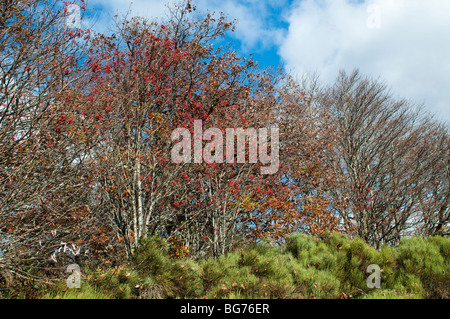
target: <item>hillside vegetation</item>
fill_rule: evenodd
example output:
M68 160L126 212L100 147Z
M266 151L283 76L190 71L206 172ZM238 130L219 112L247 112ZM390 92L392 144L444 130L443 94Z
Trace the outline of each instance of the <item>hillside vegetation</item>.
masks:
M64 281L60 284L42 289L39 298L221 298L385 298L412 298L416 299L429 298L448 298L450 291L450 238L432 237L425 239L418 237L402 239L397 248L384 246L377 251L358 238L350 239L339 233L326 233L322 239L300 234L293 234L287 240L287 246L277 247L260 243L235 250L219 257L195 261L187 258L173 259L168 255L168 247L164 241L156 239L143 239L142 244L129 264L107 269L98 269L94 271L82 270L81 288L68 289ZM381 269L381 288L368 288L367 279L371 274L366 271L369 264L378 264Z
M67 14L78 7L78 21L90 22L92 10L83 0L7 0L0 5L0 298L449 298L450 179L450 134L448 125L426 112L407 97L399 97L381 80L354 70L341 70L329 84L312 75L301 79L281 65L264 68L250 54L243 54L231 39L238 22L221 12L198 11L194 0L182 0L167 4L167 16L162 20L119 12L113 17L111 33L102 34L85 24L75 27ZM81 274L81 288L69 288L65 279ZM370 288L368 284L380 270L381 288ZM373 274L366 271L369 265L378 265ZM68 266L80 272L67 273Z

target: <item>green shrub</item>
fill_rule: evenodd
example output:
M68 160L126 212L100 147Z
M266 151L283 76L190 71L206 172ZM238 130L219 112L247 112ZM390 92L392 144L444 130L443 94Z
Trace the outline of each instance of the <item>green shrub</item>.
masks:
M358 238L350 239L341 234L335 233L324 233L322 241L320 241L310 236L299 234L294 234L288 238L286 250L295 256L300 266L308 268L312 267L326 273L330 280L333 293L338 289L340 295L359 297L372 293L375 288L369 288L367 284L367 279L370 274L366 272L369 265L374 264L380 266L381 272L381 288L385 290L394 290L403 291L407 294L415 294L419 296L423 294L423 287L417 277L402 275L400 271L401 265L399 259L399 255L396 249L384 245L378 250L366 244L362 239ZM306 295L311 296L310 290Z
M449 259L450 238L435 237L426 239L419 237L412 238L405 238L401 240L398 248L399 254L399 260L401 267L406 273L413 274L420 278L424 287L426 298L450 298L450 282Z
M310 257L310 250L317 245L318 240L312 237L313 236L308 236L304 234L298 233L294 233L287 238L286 243L286 251L290 253L301 263L305 265L308 261Z
M424 239L419 237L413 237L415 238L401 239L399 247L399 259L406 271L420 276L434 274L439 274L443 273L445 264L444 257L440 254L440 250L437 245L431 244Z
M299 264L291 263L292 267L291 270L295 286L294 297L297 298L305 298L326 299L337 298L340 290L340 284L337 278L330 272L317 269L313 267L304 268Z
M202 277L206 291L206 297L211 298L286 298L294 291L293 280L290 270L285 266L288 261L289 256L280 254L280 249L262 244L258 244L221 256L217 259L209 259L202 264L203 270Z
M273 246L263 243L242 247L219 257L195 261L187 258L174 260L170 258L166 242L157 238L148 238L141 241L128 265L95 272L83 279L81 289L68 289L63 284L48 289L41 294L45 298L124 298L240 298L244 299L263 298L354 298L375 299L448 298L450 286L449 272L450 254L450 239L441 237L422 238L418 237L402 239L398 247L390 247L383 245L377 250L358 238L351 239L339 233L324 233L321 239L301 234L292 234L287 238L285 247ZM381 289L367 287L367 267L371 264L379 265L381 270Z
M169 247L165 241L156 237L150 237L148 238L144 238L139 241L139 246L135 251L131 261L133 268L137 270L141 274L146 274L157 275L164 274L167 270L171 268L171 261L169 257Z
M441 255L442 255L446 263L446 266L449 267L450 257L450 237L434 236L433 237L429 237L426 239L427 243L432 244L438 247Z
M163 287L165 296L173 298L178 297L180 298L198 297L202 290L202 284L199 275L199 267L194 261L186 259L175 260L170 258L169 253L169 247L165 241L155 237L149 237L141 240L138 248L135 252L131 262L133 268L138 272L141 277L152 277L155 283Z
M252 275L251 267L240 263L241 259L241 251L236 251L221 256L216 259L211 258L205 261L201 264L202 268L202 273L200 274L207 298L232 298L237 295L240 298L250 298L248 291L251 291L257 287L258 279L253 273Z

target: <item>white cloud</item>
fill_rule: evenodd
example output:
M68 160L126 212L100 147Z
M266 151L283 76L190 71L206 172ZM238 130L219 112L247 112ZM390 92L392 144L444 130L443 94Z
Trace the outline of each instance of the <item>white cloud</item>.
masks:
M94 4L98 2L108 7L114 12L116 11L121 13L125 12L129 9L131 9L134 15L139 15L147 17L164 17L167 10L166 5L169 2L165 0L108 0L91 0L90 4Z
M269 48L282 40L283 35L283 31L275 25L278 21L279 17L274 15L274 10L281 10L288 7L286 1L250 0L245 1L239 0L228 0L224 1L216 0L204 0L201 5L205 8L211 5L217 11L222 11L231 19L237 19L237 24L234 37L241 41L243 50L249 52L259 47L263 48Z
M376 0L363 3L349 0L303 0L295 2L287 19L289 29L280 46L279 53L289 68L298 74L317 72L324 81L332 82L341 68L348 70L358 67L365 74L383 79L391 86L393 92L419 103L424 102L428 109L450 123L450 0Z
M122 15L130 11L131 16L140 16L152 19L153 18L161 19L165 17L167 12L167 6L168 1L164 0L88 0L88 10L91 10L93 16L87 24L95 22L93 29L97 32L104 33L108 33L108 30L113 29L112 18L115 14Z

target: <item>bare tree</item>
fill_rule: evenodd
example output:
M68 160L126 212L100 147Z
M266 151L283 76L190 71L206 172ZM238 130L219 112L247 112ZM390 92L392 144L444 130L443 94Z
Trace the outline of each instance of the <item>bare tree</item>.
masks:
M2 255L0 267L6 267L20 276L31 276L33 272L23 272L23 264L34 267L49 266L50 256L62 241L66 242L85 239L90 235L78 232L93 221L85 214L90 211L84 208L83 200L87 195L85 185L90 182L89 177L81 168L80 160L86 152L86 146L75 142L77 129L69 126L72 120L60 99L82 75L79 71L78 64L88 43L82 39L89 33L83 30L67 29L64 10L55 1L21 0L8 0L0 4L0 228L0 251ZM79 227L74 228L74 222L80 222Z
M423 236L444 235L449 235L450 211L450 138L448 128L441 124L436 123L433 130L430 132L424 142L423 148L427 155L427 159L431 164L426 175L427 182L419 199L420 203L419 208L414 220L415 221L414 234Z
M427 150L429 141L437 132L433 121L425 116L408 101L394 99L385 85L380 82L363 77L357 70L350 74L341 72L335 84L320 97L320 104L331 112L337 123L338 135L337 149L340 154L340 174L346 178L336 189L334 197L344 197L349 205L339 211L344 220L353 221L357 226L357 235L375 246L379 246L382 242L389 243L396 243L407 228L413 217L418 213L424 191L431 179L430 170L435 170L438 158Z

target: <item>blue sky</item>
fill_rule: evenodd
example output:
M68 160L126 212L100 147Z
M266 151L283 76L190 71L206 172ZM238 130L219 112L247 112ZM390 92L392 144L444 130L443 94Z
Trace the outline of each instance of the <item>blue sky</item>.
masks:
M224 12L229 18L238 20L236 32L227 37L244 56L251 53L261 66L277 66L281 64L290 72L299 77L316 72L324 83L332 83L341 68L350 71L357 67L365 74L383 81L390 87L394 96L406 98L418 104L424 104L426 110L435 115L438 119L450 122L450 0L282 0L278 1L258 0L199 0L194 1L199 11L204 12L208 9L217 12ZM93 30L105 32L111 23L111 18L117 11L124 12L131 7L132 15L141 15L151 18L164 18L167 11L166 5L171 0L134 0L132 4L130 0L87 0L88 8L94 8L98 20Z

